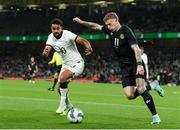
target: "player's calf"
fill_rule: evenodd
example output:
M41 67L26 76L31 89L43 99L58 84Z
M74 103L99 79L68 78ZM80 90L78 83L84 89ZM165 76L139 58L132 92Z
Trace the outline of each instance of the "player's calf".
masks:
M145 103L149 109L152 115L156 115L157 114L154 102L152 97L146 89L141 95L143 98Z
M125 87L124 88L124 92L128 100L132 100L139 96L139 93L136 87L134 86L127 86Z

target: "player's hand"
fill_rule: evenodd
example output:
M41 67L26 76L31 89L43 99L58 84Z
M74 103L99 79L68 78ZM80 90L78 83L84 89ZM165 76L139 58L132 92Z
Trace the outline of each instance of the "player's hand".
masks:
M143 75L144 73L144 69L143 65L137 65L137 69L136 74L138 74Z
M48 51L44 50L42 54L42 56L47 57L48 55Z
M46 45L43 51L42 56L47 57L48 57L50 51L52 47L48 45Z
M93 51L91 46L90 46L86 48L85 51L85 55L90 55Z
M83 21L77 17L76 17L72 19L74 20L72 21L79 23L81 23Z

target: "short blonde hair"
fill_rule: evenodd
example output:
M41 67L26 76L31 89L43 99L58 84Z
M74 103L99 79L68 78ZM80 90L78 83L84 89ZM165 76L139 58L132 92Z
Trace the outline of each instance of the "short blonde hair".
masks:
M115 12L111 12L107 13L104 17L103 20L105 22L110 19L114 19L119 20L119 18Z

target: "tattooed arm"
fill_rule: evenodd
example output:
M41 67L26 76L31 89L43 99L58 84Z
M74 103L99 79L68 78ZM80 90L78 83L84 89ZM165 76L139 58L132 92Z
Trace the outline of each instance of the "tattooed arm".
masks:
M73 21L78 23L82 25L91 29L101 31L103 26L93 22L90 22L79 19L81 18L76 17L72 19L74 20Z
M139 46L137 44L133 44L132 46L131 44L131 47L133 50L135 54L136 60L138 65L142 65L141 52Z
M145 82L144 78L140 77L143 76L144 72L144 69L142 64L141 53L139 46L137 44L133 44L132 46L131 44L131 48L134 50L137 63L137 67L136 74L137 76L136 81L136 85L138 90L140 94L144 92L146 90L145 86Z

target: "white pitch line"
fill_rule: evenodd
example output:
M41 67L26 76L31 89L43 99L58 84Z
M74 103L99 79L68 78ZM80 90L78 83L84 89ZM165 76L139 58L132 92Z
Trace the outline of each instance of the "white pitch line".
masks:
M97 105L112 106L124 107L128 108L126 107L139 108L144 108L142 109L146 108L146 106L136 105L127 105L119 104L109 103L97 102L81 101L72 101L75 103L84 104L93 105ZM0 99L8 99L23 100L36 101L51 102L57 102L58 100L53 99L49 99L35 98L19 97L4 96L0 96ZM180 108L176 108L164 107L156 107L159 109L165 110L180 111Z
M100 96L105 96L118 97L124 97L124 95L118 94L112 94L114 95L110 94L112 95L102 94L97 93L99 94L88 93L84 93L76 92L70 92L73 94L84 95L86 95L97 96L95 95Z
M175 91L171 93L174 93L172 94L178 95L180 93Z

